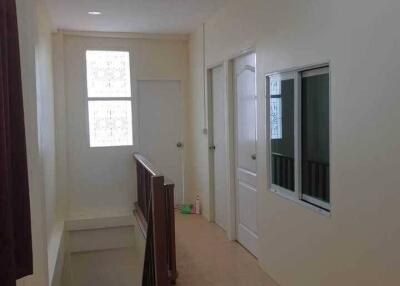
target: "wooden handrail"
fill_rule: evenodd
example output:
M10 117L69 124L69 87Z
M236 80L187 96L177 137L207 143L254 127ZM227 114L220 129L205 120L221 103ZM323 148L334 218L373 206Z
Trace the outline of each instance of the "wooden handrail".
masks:
M175 283L177 278L176 259L174 209L174 184L163 176L157 170L150 161L140 154L135 153L134 157L136 161L137 171L137 187L138 199L135 212L138 221L143 234L146 239L145 262L143 273L142 286L169 286Z
M133 155L136 161L138 162L145 168L154 176L161 175L158 171L148 159L147 159L139 153L134 153Z

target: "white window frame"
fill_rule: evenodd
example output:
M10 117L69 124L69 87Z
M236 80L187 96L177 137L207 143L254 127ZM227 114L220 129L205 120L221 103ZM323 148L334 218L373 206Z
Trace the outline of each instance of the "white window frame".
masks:
M85 92L86 124L88 148L92 149L107 148L111 148L126 147L131 148L137 145L137 141L136 134L137 126L136 113L137 115L136 104L133 103L136 102L135 94L133 91L136 87L136 82L134 81L133 70L133 63L132 54L129 49L112 49L86 48L84 51L84 63L85 85ZM88 90L87 64L87 51L93 51L116 52L127 52L129 55L130 76L131 96L129 97L89 97ZM131 118L132 140L132 144L126 145L98 146L91 146L90 137L90 125L89 102L91 101L130 101L131 105Z
M269 169L268 175L270 184L269 189L270 191L304 206L312 209L322 214L330 216L331 210L331 202L327 203L302 193L302 185L301 180L302 176L301 163L302 146L301 129L302 118L301 117L301 80L304 75L309 76L313 76L319 74L324 74L328 73L329 79L329 141L331 141L331 85L330 81L331 76L330 65L328 62L323 64L315 65L298 68L284 70L267 74L266 75L266 90L267 120L267 140L269 148L268 152L269 156L267 165ZM270 123L270 115L269 111L270 107L270 77L278 75L281 79L294 79L294 157L294 192L272 183L272 149ZM329 183L331 183L331 167L329 170ZM329 153L331 156L331 142L329 142ZM331 187L329 195L331 199Z

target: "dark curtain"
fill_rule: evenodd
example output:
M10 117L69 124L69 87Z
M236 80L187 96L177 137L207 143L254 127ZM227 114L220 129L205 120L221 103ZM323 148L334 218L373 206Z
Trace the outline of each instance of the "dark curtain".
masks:
M20 63L16 7L15 0L0 0L0 120L0 286L7 286L15 285L15 280L28 275L32 274L32 247L30 221L29 193L24 123L22 89Z

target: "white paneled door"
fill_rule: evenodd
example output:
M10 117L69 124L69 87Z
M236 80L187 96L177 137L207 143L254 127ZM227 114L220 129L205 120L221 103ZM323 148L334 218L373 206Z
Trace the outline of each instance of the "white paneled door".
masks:
M234 60L234 79L235 101L235 127L236 132L235 136L236 162L236 188L237 210L237 240L254 255L257 256L258 252L258 235L256 211L257 199L256 179L257 173L256 154L257 132L257 107L256 84L256 55L253 53L240 57Z
M139 144L140 152L152 162L159 171L175 183L175 203L182 203L183 199L183 180L182 157L183 148L181 128L182 118L182 108L181 85L180 81L149 80L147 81L138 81L138 109Z
M227 218L227 179L226 156L226 143L225 120L225 86L224 71L222 66L211 69L211 89L213 118L213 142L210 148L210 152L212 152L213 165L214 199L214 209L215 221L217 225L226 230Z

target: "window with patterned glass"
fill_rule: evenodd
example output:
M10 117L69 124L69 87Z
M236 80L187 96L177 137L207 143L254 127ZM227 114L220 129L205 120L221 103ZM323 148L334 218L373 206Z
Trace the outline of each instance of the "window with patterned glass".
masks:
M87 91L89 130L90 147L133 146L132 121L132 103L131 88L130 65L130 59L129 52L125 51L105 51L87 50L86 55L87 81Z

